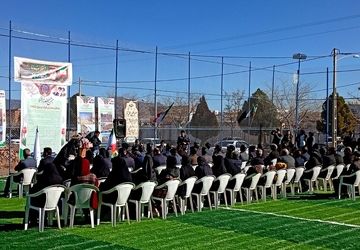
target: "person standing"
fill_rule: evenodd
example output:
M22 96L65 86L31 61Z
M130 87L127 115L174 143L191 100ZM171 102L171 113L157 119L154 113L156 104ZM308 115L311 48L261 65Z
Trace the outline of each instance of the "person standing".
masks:
M97 154L98 155L101 143L101 140L99 138L100 133L97 129L94 133L94 134L89 140L93 145L92 151L94 155L94 158Z

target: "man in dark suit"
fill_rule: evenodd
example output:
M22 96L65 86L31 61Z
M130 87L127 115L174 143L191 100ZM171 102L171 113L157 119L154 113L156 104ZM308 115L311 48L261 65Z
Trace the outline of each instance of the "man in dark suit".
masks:
M52 149L49 147L45 147L43 150L43 159L41 159L38 167L38 171L39 173L43 171L45 166L48 164L53 163L54 159L54 157L52 155Z
M287 165L287 169L295 169L295 161L294 157L293 157L289 154L289 150L287 149L283 149L281 152L281 156L279 158L279 162L282 162L286 164Z
M15 168L15 171L19 172L24 169L31 168L35 169L37 168L36 161L33 157L31 157L30 149L27 148L23 150L23 152L24 160L21 160ZM6 198L9 194L10 188L10 175L7 179L4 190L4 195ZM14 179L13 177L14 182L21 182L23 177L21 173L21 175L14 176Z

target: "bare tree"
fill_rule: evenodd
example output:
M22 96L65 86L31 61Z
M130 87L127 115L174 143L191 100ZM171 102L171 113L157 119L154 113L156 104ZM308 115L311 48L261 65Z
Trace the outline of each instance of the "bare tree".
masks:
M181 127L186 127L191 120L192 116L195 112L197 106L199 102L199 95L197 94L192 94L190 97L190 113L188 112L189 110L188 99L181 96L167 97L163 98L162 102L163 102L166 108L172 104L173 103L174 103L174 107L170 110L165 119L167 122L172 124L176 127L180 128Z
M237 125L237 119L238 115L241 111L244 97L244 90L239 90L239 89L232 92L225 92L225 96L224 94L226 104L225 104L223 117L224 115L224 121L225 125L231 128L231 136L233 136L233 131L234 129Z
M290 83L287 81L279 79L274 90L274 98L273 102L277 109L278 118L281 124L286 128L290 129L295 128L296 102L296 84ZM315 99L311 93L312 89L309 83L301 82L299 86L298 97L299 103L298 107L299 121L299 125L301 128L301 123L304 119L309 111L317 111L321 107L321 103Z

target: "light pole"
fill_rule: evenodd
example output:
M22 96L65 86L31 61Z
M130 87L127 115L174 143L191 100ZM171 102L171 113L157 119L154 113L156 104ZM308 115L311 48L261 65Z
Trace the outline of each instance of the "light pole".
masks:
M337 103L336 82L336 77L337 65L338 61L339 61L345 58L350 57L359 58L359 54L349 53L340 53L339 49L334 48L332 51L333 61L333 80L332 107L332 147L336 148L337 144ZM342 57L338 58L338 55L345 55Z
M300 64L301 60L305 60L307 57L306 55L301 53L298 53L293 55L293 59L299 60L298 61L297 79L296 84L296 100L295 117L295 136L297 136L299 128L299 88L300 70Z

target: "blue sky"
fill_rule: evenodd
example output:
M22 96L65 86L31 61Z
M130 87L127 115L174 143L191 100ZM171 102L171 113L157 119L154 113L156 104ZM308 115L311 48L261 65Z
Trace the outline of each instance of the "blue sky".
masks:
M108 45L114 46L118 38L120 47L151 52L147 53L119 52L119 95L135 95L140 99L153 99L153 90L140 90L134 88L154 89L154 57L155 45L162 52L213 56L214 55L225 56L224 76L224 90L228 92L238 89L244 89L247 96L248 88L248 73L228 74L233 72L246 71L250 61L253 67L258 68L287 63L295 61L290 57L295 53L301 52L311 56L329 55L334 47L343 52L360 52L360 2L355 0L339 1L332 0L298 1L274 0L237 1L233 0L223 1L208 0L196 1L185 0L179 1L68 1L25 1L14 0L2 2L0 12L0 34L7 35L10 19L14 29L20 30L13 35L44 39L38 35L25 35L23 31L55 37L67 38L67 32L71 30L71 40L86 43ZM89 81L84 84L100 85L104 87L83 85L82 91L87 95L106 96L113 93L113 88L103 86L112 86L115 79L115 54L114 50L95 49L71 46L71 59L74 69L74 81L80 78ZM23 40L13 38L12 55L52 61L67 61L67 46ZM188 74L187 59L182 56L174 56L158 55L158 80L186 78ZM191 79L191 88L192 92L205 94L212 109L220 109L220 76ZM221 74L220 57L194 57L191 63L191 77ZM338 84L340 95L351 98L358 97L358 84L352 84L360 81L360 71L338 73ZM171 96L177 96L186 98L187 80L175 80L158 82L159 99ZM8 76L8 38L0 35L0 89L8 90L8 81L4 77ZM313 98L325 98L325 91L315 91L326 88L326 78L324 74L303 74L301 80L311 85L314 92ZM252 71L251 92L259 88L265 89L270 86L272 79L272 70ZM327 67L332 67L331 57L301 63L301 72L306 73L325 71ZM281 81L291 82L297 67L297 63L276 69L286 73L276 72L276 83ZM338 70L347 70L360 69L360 61L349 58L339 61ZM13 97L19 98L19 83L13 83ZM242 57L276 57L272 58L228 58L229 56ZM71 89L71 93L77 92L78 87L75 83Z

